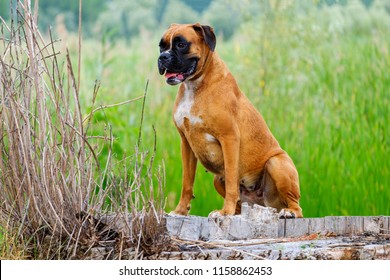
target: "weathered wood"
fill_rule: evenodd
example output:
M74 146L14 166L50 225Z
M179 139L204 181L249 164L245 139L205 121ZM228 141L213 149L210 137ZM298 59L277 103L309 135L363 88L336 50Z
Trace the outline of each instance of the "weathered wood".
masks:
M278 216L275 210L276 209L264 207L257 205L250 207L244 204L242 214L233 216L225 216L214 219L202 217L188 216L166 216L166 223L167 229L170 235L184 239L195 240L242 240L263 237L278 237Z
M285 225L285 233L284 237L292 237L303 236L308 234L309 223L310 219L287 219Z
M195 240L199 239L206 240L241 240L265 237L297 237L317 233L335 235L346 235L366 233L390 233L390 217L376 216L331 216L320 218L284 219L275 220L275 217L261 218L261 211L267 211L260 208L256 210L250 209L246 209L245 215L239 215L212 220L202 217L167 217L168 225L175 219L174 226L169 229L170 234L187 239ZM194 225L190 225L193 218Z
M390 216L332 216L320 218L278 219L275 209L258 206L250 207L245 204L241 215L221 217L216 219L194 216L165 216L162 221L171 237L171 242L178 243L181 252L164 252L146 257L150 259L287 259L390 259ZM128 230L131 226L131 221L129 217L115 215L99 221L115 224L117 229ZM116 248L104 248L96 247L89 251L92 259L99 259L112 258ZM136 253L130 248L124 250L122 258L131 258Z
M331 216L327 217L325 217L325 229L329 232L331 232L338 235L339 234L343 234L347 232L346 227L347 217Z
M384 217L382 216L365 216L363 222L363 231L365 232L376 233L380 233L383 228L384 224Z
M202 217L192 216L172 216L166 218L166 226L168 231L170 235L178 237L184 239L195 240L208 239L210 235L210 230L206 219Z
M286 220L287 219L279 219L278 224L278 237L283 237L285 236Z
M324 233L326 232L325 227L325 219L323 218L310 218L310 220L308 230L308 234L319 233Z
M303 259L344 260L368 260L379 259L386 260L390 259L390 242L380 238L372 236L360 237L340 237L297 241L293 239L291 241L284 239L266 239L264 242L263 239L243 241L207 242L190 244L189 242L180 243L181 252L164 252L147 257L149 259L199 260L210 259L215 260L240 259L244 260L255 259L285 260L288 259Z
M295 219L279 220L278 237L296 237L316 233L325 233L325 218L306 218L304 219Z
M256 205L252 207L244 204L241 215L223 217L216 219L210 219L206 217L192 216L164 216L167 231L171 235L182 239L195 240L242 240L258 238L297 237L317 233L335 235L346 235L366 233L386 234L390 234L390 216L331 216L320 218L284 219L278 219L277 214L274 209ZM125 232L131 231L131 218L117 214L101 216L100 222L108 225L115 230Z
M390 217L383 217L383 227L380 232L382 234L390 234Z
M333 233L338 235L345 234L353 234L362 233L364 230L364 218L359 216L350 217L348 216L331 216L323 218L325 219L325 230L330 233Z

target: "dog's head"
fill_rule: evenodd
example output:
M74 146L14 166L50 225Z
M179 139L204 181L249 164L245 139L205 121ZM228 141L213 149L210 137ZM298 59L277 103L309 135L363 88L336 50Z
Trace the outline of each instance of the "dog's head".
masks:
M164 34L159 44L160 50L160 55L158 59L158 66L160 75L165 75L167 84L176 85L186 80L189 80L195 77L202 72L208 57L214 50L216 45L216 38L213 29L209 26L197 23L195 24L172 24Z

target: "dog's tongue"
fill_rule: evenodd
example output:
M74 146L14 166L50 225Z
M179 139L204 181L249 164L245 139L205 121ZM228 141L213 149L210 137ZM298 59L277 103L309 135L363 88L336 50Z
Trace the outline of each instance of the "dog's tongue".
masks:
M165 75L165 76L167 79L173 77L175 77L181 80L185 77L183 77L183 74L179 73L171 73L167 72Z

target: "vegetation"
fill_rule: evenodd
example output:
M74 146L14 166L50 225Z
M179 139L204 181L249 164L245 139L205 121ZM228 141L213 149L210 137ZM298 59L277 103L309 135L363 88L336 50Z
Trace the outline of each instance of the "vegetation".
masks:
M1 75L0 106L0 148L1 152L0 169L0 254L1 258L68 259L83 259L93 256L93 247L103 247L108 249L102 257L113 259L122 258L141 258L151 252L155 253L157 247L164 248L167 243L162 217L164 213L163 182L163 170L153 165L154 150L148 157L148 152L141 149L141 133L138 137L138 144L133 146L132 154L117 161L112 160L113 140L112 130L109 123L104 124L105 131L98 135L92 134L94 113L107 107L93 107L99 88L98 82L91 89L91 111L87 115L80 104L81 87L80 64L76 67L72 61L80 61L82 44L77 45L77 56L71 60L68 50L64 56L58 52L51 35L47 44L36 26L36 14L32 13L29 2L25 1L17 6L17 22L11 21L10 26L4 23L1 33L0 71ZM99 159L101 142L106 146L104 161ZM124 225L118 229L117 220Z
M53 25L52 40L47 27L41 27L45 34L41 34L28 21L28 8L21 10L12 23L10 18L2 21L0 39L0 111L1 125L0 146L2 157L0 162L1 210L0 254L6 258L84 258L91 248L110 241L119 249L106 257L119 259L124 249L134 243L138 258L150 251L150 240L158 240L159 233L148 229L158 229L160 215L173 209L178 201L181 187L180 140L172 122L172 108L177 88L166 85L156 68L159 40L170 19L167 15L176 8L172 1L158 1L166 5L163 12L151 0L129 4L113 0L96 7L105 7L96 16L101 23L111 20L113 25L96 25L85 15L85 37L80 45L76 34L78 14L71 18ZM239 7L233 6L236 1L213 1L188 13L188 18L177 18L178 21L198 21L215 25L218 35L217 50L235 76L242 90L260 111L283 148L291 155L299 171L302 195L301 204L306 217L337 215L390 215L390 165L388 159L390 147L389 119L390 97L390 8L385 1L349 1L338 5L330 1L244 1ZM206 216L209 212L222 206L222 200L214 190L212 176L199 164L195 182L195 199L192 204L191 214ZM124 35L120 18L111 15L106 5L120 4L144 6L145 26L132 29L141 20L128 21L131 36ZM128 227L123 236L112 235L110 224L99 228L98 214L115 211L117 218L132 215L135 226ZM227 26L224 17L212 17L223 3L226 9L234 7L236 14ZM133 7L126 7L127 15L134 15ZM74 22L72 28L66 21ZM220 26L231 29L222 31ZM154 17L147 16L152 10ZM158 242L166 243L164 237Z

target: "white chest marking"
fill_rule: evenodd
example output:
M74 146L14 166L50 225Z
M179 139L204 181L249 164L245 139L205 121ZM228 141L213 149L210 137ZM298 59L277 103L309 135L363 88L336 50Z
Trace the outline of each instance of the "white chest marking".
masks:
M174 114L174 119L177 125L177 126L181 127L182 126L184 122L184 118L190 119L189 120L192 125L194 124L201 123L203 122L201 118L197 116L191 115L191 111L194 101L194 92L192 88L187 88L187 85L184 92L184 96L180 102Z

